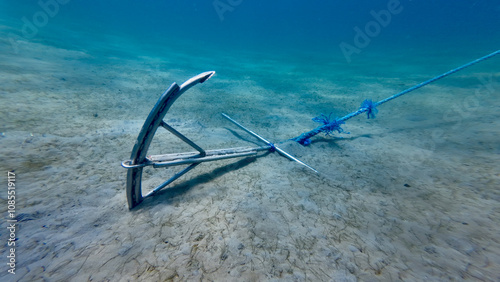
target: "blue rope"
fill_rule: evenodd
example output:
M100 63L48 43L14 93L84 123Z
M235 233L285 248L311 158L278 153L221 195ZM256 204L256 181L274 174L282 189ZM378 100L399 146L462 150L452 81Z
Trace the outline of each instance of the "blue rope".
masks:
M451 70L438 76L416 85L410 88L399 93L389 97L376 103L376 106L378 106L396 98L415 90L433 82L443 78L457 72L470 66L490 58L498 54L500 54L500 50L498 50L486 56L485 56L470 62L457 68Z
M269 153L270 152L272 153L276 151L276 145L275 147L274 143L270 143L269 145L270 145Z
M372 102L374 101L368 99L364 100L360 108L361 109L365 108L367 113L367 118L369 119L372 118L373 120L378 112L378 111L376 108L377 104Z
M414 86L396 94L375 103L371 100L364 100L361 106L358 110L347 115L339 119L329 121L330 118L324 119L327 116L322 115L313 119L315 121L319 121L323 122L322 118L328 122L323 125L292 139L293 140L305 146L309 145L311 142L310 138L324 131L328 135L334 131L343 132L343 129L339 127L346 122L344 121L366 112L368 119L375 118L375 115L378 111L376 107L401 96L450 75L482 61L486 60L496 55L500 54L500 50L497 51L482 57L456 68Z

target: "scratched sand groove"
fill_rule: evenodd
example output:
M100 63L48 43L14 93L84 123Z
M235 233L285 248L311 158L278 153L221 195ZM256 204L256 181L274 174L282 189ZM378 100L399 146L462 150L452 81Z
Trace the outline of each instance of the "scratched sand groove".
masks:
M304 148L286 141L282 147L321 171L319 177L276 155L201 165L169 191L145 202L136 210L128 212L125 195L125 170L118 164L127 158L144 119L161 92L173 81L179 82L205 69L177 70L161 60L144 57L137 61L112 58L98 66L88 54L26 42L21 44L19 54L3 53L0 79L2 105L11 105L11 110L1 114L2 130L2 170L15 169L18 176L18 262L15 280L86 281L185 280L252 281L272 280L305 281L473 280L496 281L500 276L499 207L500 161L498 105L498 83L494 94L481 101L481 112L472 112L459 128L434 111L446 102L446 93L458 96L470 93L458 87L451 91L448 85L431 87L420 95L435 94L428 103L414 96L382 109L378 119L349 121L347 128L352 134L336 140L318 137L312 146ZM233 79L220 74L176 102L175 115L168 122L208 148L252 146L227 129L233 130L244 139L253 140L224 121L218 113L224 111L260 134L274 140L285 140L311 128L310 115L316 106L326 108L322 99L337 99L319 88L318 100L299 105L249 78ZM432 151L422 143L435 127L443 127L446 142L437 143ZM368 89L384 97L395 92L398 82L386 87L369 82L359 87L359 93ZM167 143L173 139L161 133L152 150L178 152L186 147ZM355 108L365 96L343 100L335 109ZM161 181L158 170L149 175L151 181ZM307 98L305 94L289 93L294 99ZM9 278L2 263L2 281ZM323 84L309 79L308 85ZM500 78L498 71L493 78L497 83ZM419 105L413 116L407 113ZM2 239L6 227L2 221Z

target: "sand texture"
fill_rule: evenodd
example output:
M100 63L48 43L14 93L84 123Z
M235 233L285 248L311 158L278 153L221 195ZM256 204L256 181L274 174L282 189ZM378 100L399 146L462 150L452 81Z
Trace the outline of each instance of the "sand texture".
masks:
M498 58L381 106L376 119L368 121L363 115L348 121L344 129L351 133L332 136L317 135L310 146L305 147L287 140L318 126L310 119L322 113L341 116L357 109L365 98L382 99L467 61L465 57L455 60L456 65L443 64L402 76L393 67L386 76L377 64L377 72L358 71L372 67L368 61L348 71L339 69L333 61L315 69L311 65L316 63L264 58L257 54L223 53L197 58L171 51L163 58L146 55L125 56L114 52L98 54L19 39L17 54L12 51L6 39L2 39L0 58L1 150L2 216L7 214L6 172L13 169L16 173L17 261L15 276L7 273L6 221L1 223L0 281L390 281L500 281L500 76ZM148 198L136 209L129 212L125 193L126 171L119 163L128 158L144 120L161 93L173 82L181 83L192 76L207 70L217 70L216 76L187 92L174 105L164 120L206 149L263 145L219 115L224 112L318 170L319 175L274 153L253 157L202 164L153 198ZM151 147L151 153L174 153L192 150L162 129L156 136ZM160 169L146 168L143 181L147 187L160 183L180 168ZM108 50L123 48L117 43Z

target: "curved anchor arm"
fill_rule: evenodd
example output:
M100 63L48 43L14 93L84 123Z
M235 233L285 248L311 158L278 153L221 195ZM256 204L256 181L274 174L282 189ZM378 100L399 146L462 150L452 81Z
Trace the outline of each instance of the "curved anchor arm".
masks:
M141 191L141 180L143 167L140 165L147 161L146 156L149 147L158 127L162 124L164 116L175 101L181 95L187 90L198 83L202 83L212 77L215 73L214 71L209 71L200 74L189 79L180 86L175 82L164 92L155 105L148 116L140 132L131 154L129 165L133 167L127 170L127 196L129 207L132 208L138 205L143 199Z

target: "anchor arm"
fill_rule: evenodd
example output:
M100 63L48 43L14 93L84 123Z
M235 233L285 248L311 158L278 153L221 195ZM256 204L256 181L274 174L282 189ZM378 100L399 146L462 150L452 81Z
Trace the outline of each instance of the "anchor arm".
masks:
M141 184L143 165L146 161L146 155L152 140L158 128L162 123L164 117L177 98L190 88L198 83L202 83L212 77L215 73L214 71L209 71L200 74L189 79L180 86L174 82L164 94L163 93L149 114L140 132L131 154L129 164L130 166L127 173L127 186L126 190L129 208L133 208L142 202L143 198L141 190L142 190Z

